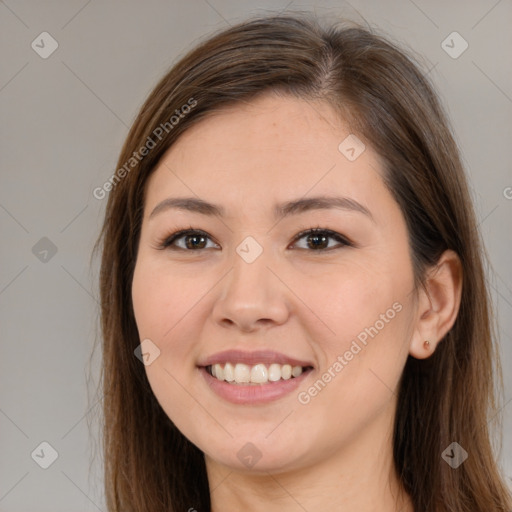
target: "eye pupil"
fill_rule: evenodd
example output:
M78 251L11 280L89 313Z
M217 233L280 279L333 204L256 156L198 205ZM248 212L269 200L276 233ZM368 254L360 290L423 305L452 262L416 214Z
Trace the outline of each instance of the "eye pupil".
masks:
M311 242L311 240L315 240L312 245L308 244L310 247L317 248L321 247L322 248L326 247L325 243L327 239L326 235L313 234L308 237L308 238ZM320 244L318 244L319 239L320 240L321 240ZM327 242L327 247L328 245L328 240Z
M191 249L198 248L204 248L205 238L205 236L201 235L189 235L187 236L186 237L186 245L188 249L193 248ZM200 245L193 243L191 244L189 243L192 238L194 240L201 239L201 243L204 245Z
M191 229L179 231L170 236L159 244L159 248L163 249L167 248L192 252L202 252L202 250L207 248L207 244L210 239L209 235L200 231ZM317 228L304 231L295 239L295 243L301 240L306 240L306 247L302 247L300 250L309 249L309 252L324 253L333 248L328 246L330 239L335 240L338 244L334 249L352 245L344 237L330 230Z

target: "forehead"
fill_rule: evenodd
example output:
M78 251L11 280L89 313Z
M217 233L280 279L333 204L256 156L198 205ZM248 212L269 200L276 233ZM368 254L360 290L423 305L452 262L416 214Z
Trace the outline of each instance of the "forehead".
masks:
M341 135L350 133L349 129L328 103L324 102L299 99L289 96L277 96L273 94L265 94L247 102L241 102L208 113L207 117L200 121L185 132L168 153L178 153L195 148L213 150L218 158L222 159L227 152L232 153L247 152L263 159L270 150L274 158L278 152L287 152L287 159L296 154L299 159L301 155L310 154L317 158L328 157L333 147L336 151Z
M368 144L355 160L349 160L345 154L347 136L352 142L350 128L328 103L268 94L248 102L229 106L213 113L185 131L164 156L150 178L147 188L147 203L154 203L171 193L180 193L229 202L242 197L247 207L252 201L262 204L270 197L283 200L303 196L309 193L314 195L335 192L356 196L364 202L371 191L378 191L382 186L380 159ZM355 149L361 151L363 146Z

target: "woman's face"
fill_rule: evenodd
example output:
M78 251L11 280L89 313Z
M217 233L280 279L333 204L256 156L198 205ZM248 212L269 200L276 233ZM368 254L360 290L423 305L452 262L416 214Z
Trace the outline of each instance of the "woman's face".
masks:
M191 127L166 154L147 184L143 222L132 288L134 311L139 333L147 359L145 369L153 391L162 408L179 430L206 454L207 464L220 464L235 470L280 472L309 466L351 449L363 439L389 438L395 410L397 385L404 366L417 317L406 227L401 211L382 181L380 160L369 146L363 150L328 104L266 95L248 103L223 110ZM174 232L188 229L193 230L161 248ZM164 202L171 198L182 200L180 208ZM215 363L215 376L210 375L210 364ZM320 233L303 233L318 227Z

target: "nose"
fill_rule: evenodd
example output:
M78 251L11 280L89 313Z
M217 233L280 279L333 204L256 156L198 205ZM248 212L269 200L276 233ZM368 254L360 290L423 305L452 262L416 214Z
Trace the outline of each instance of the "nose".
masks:
M234 254L232 261L232 268L219 284L219 289L213 310L214 321L224 327L235 328L244 332L252 332L256 330L282 324L288 319L290 307L289 291L273 267L277 267L267 255L265 250L255 261L250 263L242 258L238 253Z

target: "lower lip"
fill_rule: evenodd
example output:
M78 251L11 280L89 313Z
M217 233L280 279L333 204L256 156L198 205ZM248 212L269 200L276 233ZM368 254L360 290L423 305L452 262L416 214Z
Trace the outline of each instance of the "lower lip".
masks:
M208 373L205 367L200 367L199 369L210 388L220 397L234 404L263 404L277 400L289 394L297 388L311 372L311 369L306 370L298 377L261 384L232 384L219 380Z

